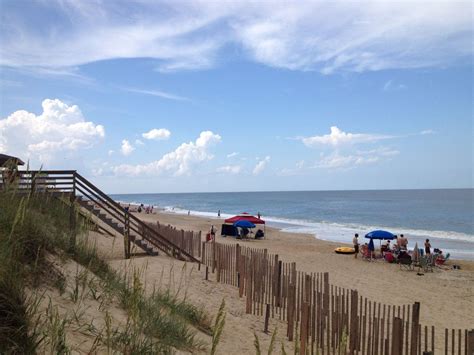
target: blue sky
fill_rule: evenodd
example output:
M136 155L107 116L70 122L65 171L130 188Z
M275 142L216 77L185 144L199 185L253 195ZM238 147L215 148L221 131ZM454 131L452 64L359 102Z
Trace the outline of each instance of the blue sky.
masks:
M429 1L403 2L226 2L70 1L1 1L0 62L0 151L28 159L33 167L76 169L107 191L116 193L141 192L365 189L473 187L472 12L471 2Z

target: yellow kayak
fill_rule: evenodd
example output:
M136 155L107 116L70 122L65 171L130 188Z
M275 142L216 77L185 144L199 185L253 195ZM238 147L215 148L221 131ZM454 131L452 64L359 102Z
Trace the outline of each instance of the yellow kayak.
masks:
M355 252L354 248L350 247L339 247L335 249L335 252L339 254L354 254Z

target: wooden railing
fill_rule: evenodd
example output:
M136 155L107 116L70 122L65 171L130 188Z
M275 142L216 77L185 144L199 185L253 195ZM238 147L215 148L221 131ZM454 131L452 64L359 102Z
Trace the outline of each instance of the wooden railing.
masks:
M119 204L76 171L72 170L36 170L32 171L18 171L15 176L4 176L0 173L1 188L3 189L7 187L15 189L20 192L34 193L43 192L62 194L66 194L70 196L71 201L75 201L78 196L95 205L109 215L120 227L125 238L125 253L126 257L130 257L131 253L131 244L132 238L139 237L168 255L176 258L196 262L200 261L188 252L165 237L132 214L128 212ZM10 181L4 183L5 178Z

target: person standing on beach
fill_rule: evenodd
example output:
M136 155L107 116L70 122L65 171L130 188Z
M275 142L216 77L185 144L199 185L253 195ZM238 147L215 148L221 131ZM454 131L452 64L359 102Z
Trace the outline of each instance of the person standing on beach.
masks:
M217 215L220 219L221 212L219 208Z
M262 218L261 217L261 215L259 211L257 214L258 219Z
M215 234L216 230L214 226L215 225L211 225L210 232L212 240L213 241L215 241Z
M400 236L401 241L401 245L402 249L407 250L408 250L408 240L402 233Z
M424 242L425 250L426 255L430 255L431 253L431 245L428 238L427 240L426 238L425 244Z
M356 233L353 239L353 244L355 252L354 257L355 258L357 259L359 251L359 247L358 234Z

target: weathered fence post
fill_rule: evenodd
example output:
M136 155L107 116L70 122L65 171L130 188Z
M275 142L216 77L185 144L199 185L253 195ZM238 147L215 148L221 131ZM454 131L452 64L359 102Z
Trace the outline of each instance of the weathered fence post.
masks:
M76 213L75 208L76 192L76 188L75 184L76 176L75 171L73 172L72 181L72 192L70 193L69 200L70 206L69 213L70 235L70 251L74 253L75 252L76 242Z
M473 329L469 331L467 335L467 352L465 352L469 355L474 355L474 329Z
M264 332L267 333L268 333L269 322L270 312L270 306L267 302L266 306L265 315Z
M413 306L412 315L411 335L410 354L413 355L417 355L418 343L419 339L418 338L419 317L420 309L420 304L419 302L415 302Z
M213 239L212 244L213 248L212 259L212 270L213 274L215 272L216 264L216 244L215 239Z
M359 339L359 332L358 325L359 327L358 312L358 292L355 290L351 290L350 319L350 344L349 349L351 354L355 353L358 347Z
M403 353L403 323L402 319L398 317L394 317L393 321L392 334L392 338L391 355L402 355Z

